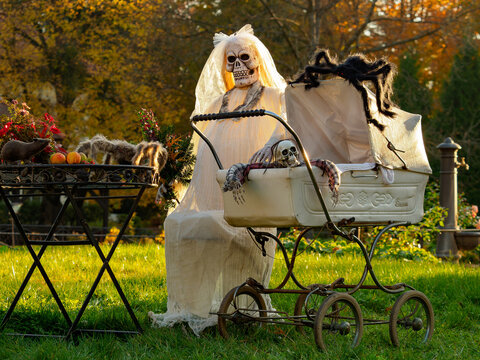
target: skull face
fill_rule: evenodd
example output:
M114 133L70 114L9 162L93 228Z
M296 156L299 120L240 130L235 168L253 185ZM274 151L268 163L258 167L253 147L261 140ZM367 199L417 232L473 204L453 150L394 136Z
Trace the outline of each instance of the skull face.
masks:
M256 82L259 78L259 74L258 70L259 64L257 57L257 53L254 44L246 39L239 38L235 38L226 46L226 70L233 73L235 83L235 87L243 87L248 86Z
M296 145L292 141L288 140L284 140L277 144L277 148L275 152L275 160L281 165L287 167L291 167L296 166L300 164L298 160L298 151Z

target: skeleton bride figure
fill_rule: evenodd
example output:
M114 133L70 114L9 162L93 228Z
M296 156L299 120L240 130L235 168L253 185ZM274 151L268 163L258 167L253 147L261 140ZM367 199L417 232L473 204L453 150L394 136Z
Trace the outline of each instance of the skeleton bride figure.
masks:
M205 328L216 324L217 318L215 314L225 294L251 277L268 286L272 269L275 246L273 240L266 243L267 256L264 257L245 228L230 227L224 220L221 190L216 180L217 165L207 145L195 136L197 160L190 185L181 203L167 218L165 222L167 285L168 295L167 312L163 314L148 313L155 326L171 326L178 322L187 322L197 335ZM277 71L270 53L261 41L253 35L251 25L247 25L232 35L214 34L214 48L203 69L196 88L196 105L192 116L198 114L265 109L285 117L284 96L285 81ZM284 137L283 126L273 118L264 116L200 122L196 124L213 144L224 167L228 168L235 163L247 163L251 159L257 161L268 160L271 145ZM276 229L261 229L273 233Z

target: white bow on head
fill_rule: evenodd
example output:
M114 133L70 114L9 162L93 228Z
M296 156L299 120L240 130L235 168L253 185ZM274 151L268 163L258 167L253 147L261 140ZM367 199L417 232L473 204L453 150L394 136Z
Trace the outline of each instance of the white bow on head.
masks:
M227 35L221 32L219 33L215 33L213 37L213 43L214 47L215 47L224 40L230 37L235 36L239 34L246 33L253 35L254 35L254 31L251 25L250 24L246 24L240 29L231 35Z

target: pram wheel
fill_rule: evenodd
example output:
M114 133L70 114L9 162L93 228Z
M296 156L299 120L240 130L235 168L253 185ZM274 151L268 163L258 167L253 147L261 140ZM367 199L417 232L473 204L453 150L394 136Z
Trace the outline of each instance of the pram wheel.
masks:
M309 293L303 293L299 295L296 302L294 311L295 321L299 323L303 323L303 325L297 325L296 328L301 334L305 334L304 326L308 326L312 327L318 310L323 301L325 297L316 292ZM307 320L301 320L304 318L300 317L305 313ZM307 287L312 290L315 285L311 285Z
M415 290L411 290L404 293L397 299L392 309L390 316L389 327L390 337L393 345L398 346L402 343L407 344L415 344L426 343L432 336L434 328L434 315L432 306L426 295L421 292Z
M240 337L254 331L259 327L263 327L264 323L259 320L259 318L267 318L265 302L261 295L254 289L246 284L242 286L234 288L227 293L220 306L218 313L218 328L221 336L226 339L231 335Z
M314 333L316 344L321 350L326 351L330 348L333 349L351 347L356 347L360 342L363 332L363 320L360 307L355 299L350 295L346 293L334 293L326 298L321 305L316 315L314 325Z

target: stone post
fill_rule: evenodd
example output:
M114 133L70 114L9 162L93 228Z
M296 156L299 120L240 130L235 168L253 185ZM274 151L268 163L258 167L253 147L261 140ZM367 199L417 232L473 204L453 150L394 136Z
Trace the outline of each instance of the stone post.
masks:
M458 259L459 257L457 245L455 239L455 233L458 229L457 220L458 216L457 201L458 197L457 190L457 168L461 166L467 167L463 158L461 164L457 160L457 151L462 148L449 137L436 147L441 151L440 180L440 205L448 210L448 214L443 227L446 231L442 231L437 240L436 251L436 256L440 258L451 258Z

